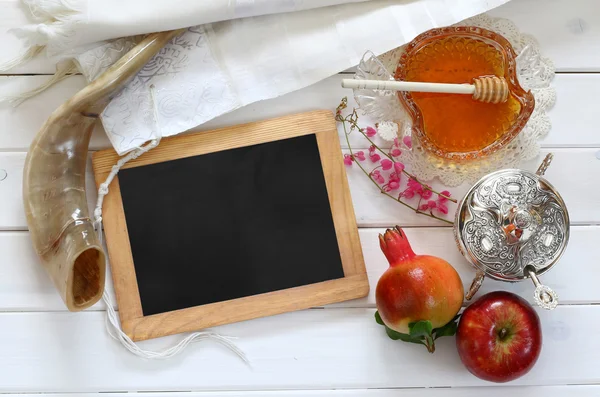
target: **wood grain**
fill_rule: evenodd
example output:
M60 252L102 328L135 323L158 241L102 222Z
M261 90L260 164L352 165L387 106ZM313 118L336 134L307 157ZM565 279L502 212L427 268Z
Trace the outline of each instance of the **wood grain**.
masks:
M514 21L521 31L531 34L540 42L543 53L553 59L558 71L576 71L589 72L600 71L600 53L597 45L600 35L600 16L597 10L597 0L554 0L541 2L537 0L512 0L506 4L490 11L490 15L508 18ZM10 59L23 51L23 43L8 31L9 29L19 27L31 22L22 8L19 0L0 0L0 41L2 49L2 59ZM9 71L14 74L53 74L55 70L54 62L43 55L37 57L32 62Z
M120 321L123 323L143 316L141 301L131 248L129 242L127 225L121 195L118 177L115 177L109 188L109 193L104 198L103 219L104 231L106 238L106 246L110 260L113 284L118 304ZM96 180L97 187L106 180L108 173L97 173Z
M164 139L159 146L127 164L122 168L131 168L304 135L316 133L316 137L344 273L344 278L273 292L148 316L143 316L134 263L128 236L125 215L117 177L113 182L106 197L103 218L115 289L122 327L129 337L137 341L224 324L363 297L368 294L369 286L351 198L342 158L342 154L332 113L328 111L314 111L205 132ZM115 151L111 149L94 153L92 161L97 185L103 182L119 157Z
M594 93L600 91L600 74L560 74L555 77L553 84L557 91L558 104L548 112L552 124L553 132L541 140L542 147L581 147L600 146L600 137L595 127L595 115L596 103ZM342 97L347 96L349 109L357 106L351 91L341 87L341 79L350 77L347 75L335 75L306 88L272 99L252 104L212 120L193 129L192 132L205 131L290 114L320 109L327 109L334 111ZM55 108L87 84L82 76L76 76L60 83L43 93L27 101L18 107L0 106L0 125L7 126L0 136L0 146L3 150L26 151L35 133ZM11 96L38 86L45 80L46 76L0 76L0 90L3 95ZM90 144L91 149L98 150L109 148L110 144L100 123L98 123ZM353 147L365 146L364 139L358 134L350 134L349 138ZM370 125L374 124L365 116L360 116L360 125ZM347 147L345 138L339 128L342 147Z
M600 208L597 204L600 200L600 185L588 176L600 173L600 161L597 157L600 147L592 148L562 148L542 149L538 157L522 164L523 169L535 171L544 155L551 151L555 155L552 165L548 168L547 178L560 192L568 206L572 225L593 225L600 224ZM346 169L358 226L363 227L412 226L442 226L440 222L412 212L380 193L356 166ZM25 152L0 152L0 170L5 170L8 176L0 182L0 230L27 230L22 201L22 175ZM90 166L86 174L87 196L89 208L93 211L96 199L96 192L90 187L95 185L93 173ZM460 198L469 189L467 184L450 189L454 196ZM441 183L434 181L431 186L439 191L447 189ZM450 213L454 212L454 205L449 205ZM368 158L365 164L369 165Z
M434 388L488 386L499 387L480 380L471 375L461 363L456 351L455 339L446 337L436 341L436 354L429 355L423 346L390 340L380 325L374 322L374 309L315 309L283 314L214 328L213 332L237 338L233 342L246 353L250 361L249 367L221 345L210 341L191 344L182 355L170 360L144 360L132 355L110 337L105 330L105 314L100 312L63 313L0 313L0 385L5 392L51 391L56 392L117 392L125 390L146 391L214 391L316 389L382 389L423 387ZM561 306L553 311L538 310L543 329L544 342L541 355L535 367L525 376L507 385L503 395L511 397L513 388L523 386L582 384L596 384L600 382L600 372L596 364L600 345L596 330L600 327L600 318L594 305L581 306ZM141 342L140 347L155 350L173 346L182 337L175 336ZM531 396L540 396L531 388ZM403 396L403 391L396 390L396 395Z
M38 264L26 230L21 199L22 163L32 137L52 111L86 84L81 76L70 78L19 107L0 106L0 167L9 175L0 182L0 230L0 250L2 257L0 280L0 392L11 397L99 397L98 391L109 391L118 397L137 392L138 396L157 397L459 397L600 396L600 371L597 367L600 290L596 286L600 239L597 174L595 153L600 149L595 92L600 91L600 74L592 73L600 71L600 14L597 0L512 0L490 14L509 18L540 41L543 54L553 59L558 71L587 72L558 74L553 83L557 90L557 103L550 113L552 132L540 142L544 148L559 148L559 170L550 179L573 204L569 207L578 225L573 227L570 244L563 259L543 280L560 290L561 302L577 306L561 306L555 313L540 312L544 336L543 353L533 372L515 383L499 385L481 382L469 375L457 360L452 340L442 338L434 357L424 353L418 346L389 341L372 320L373 297L342 303L360 309L332 308L306 311L218 327L215 331L240 338L235 341L251 356L252 368L246 367L220 346L209 342L190 346L183 355L168 361L141 360L129 354L106 333L104 312L68 314L49 279ZM347 170L360 231L369 277L374 283L387 265L373 239L380 230L368 228L394 225L433 226L426 217L414 215L385 198L369 193L372 187L363 184L364 176ZM309 110L335 107L342 96L350 93L339 87L340 74L306 88L275 99L255 103L218 118L195 129L206 130ZM453 247L450 228L417 227L406 230L415 251L442 256L455 265L466 283L471 270ZM18 0L0 0L0 46L3 61L18 53L21 43L5 30L27 23ZM48 76L0 76L0 96L10 95L39 86ZM12 73L55 73L54 64L42 56ZM529 283L503 284L489 280L483 284L488 290L507 289L529 298ZM142 342L142 349L168 348L180 339L176 336ZM92 136L92 149L104 149L110 145L100 125ZM93 176L88 172L88 202L94 205ZM103 310L101 302L91 310Z
M37 262L27 232L0 232L0 251L4 260L0 269L0 312L13 311L41 312L46 311L60 312L66 309L43 270ZM585 305L600 303L600 290L597 286L596 277L584 277L580 275L595 275L598 270L596 262L588 259L600 257L600 226L576 226L571 229L569 246L559 264L543 276L542 281L553 288L560 295L560 304L569 304ZM473 268L454 247L452 230L448 228L417 227L404 229L415 252L426 253L443 258L456 268L464 284L464 289L468 288L474 274ZM375 308L375 287L380 276L388 267L387 261L381 252L378 241L377 234L385 230L380 228L358 229L372 292L364 298L325 306L329 307ZM515 293L532 302L532 285L529 280L517 283L506 283L487 279L478 294L499 290L506 290ZM112 301L116 302L109 275L106 284ZM102 301L89 310L101 311L106 309Z
M132 168L162 162L247 146L298 136L333 132L337 134L335 123L331 112L326 110L316 111L296 114L267 120L226 127L210 131L181 135L162 139L161 144L150 152L125 164L122 169ZM94 153L93 157L94 173L108 173L120 157L112 148ZM326 150L334 150L331 146Z
M442 388L413 388L400 391L396 389L365 389L343 390L288 390L266 391L232 391L210 392L138 392L136 397L400 397L506 397L506 388L490 386L492 387ZM564 397L568 395L573 395L579 397L597 397L600 393L600 385L572 385L568 386L542 386L534 388L525 386L510 386L510 397L533 397L537 396L550 397ZM7 394L2 397L73 397L68 394ZM111 393L111 397L132 397L125 393ZM77 397L98 397L97 394L89 393L85 394L81 393Z
M341 149L337 134L329 133L317 133L316 136L331 209L333 216L333 220L345 274L347 276L359 275L365 273L365 267L361 245L358 233L356 233L357 227L356 219L344 164L340 155ZM329 117L328 123L333 131L336 127L334 122L332 126L333 119ZM353 249L347 249L341 247L353 247Z
M211 327L285 313L361 297L367 294L369 290L367 274L357 274L338 279L277 291L174 311L150 316L142 316L127 320L121 320L124 332L135 341L146 340L179 333L199 330ZM119 300L118 290L115 285L116 293Z

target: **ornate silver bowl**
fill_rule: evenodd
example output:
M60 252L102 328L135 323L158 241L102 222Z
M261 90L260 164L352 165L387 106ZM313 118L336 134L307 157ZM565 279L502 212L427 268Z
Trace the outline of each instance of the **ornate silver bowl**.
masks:
M460 251L477 270L477 274L465 298L470 299L479 288L485 276L504 281L514 282L530 278L535 285L534 299L539 306L548 309L554 309L558 303L558 296L552 289L540 283L538 276L546 272L557 263L566 248L569 238L569 215L563 199L553 186L542 176L553 158L550 153L535 174L527 171L516 169L504 169L484 176L470 189L462 200L457 210L454 229L456 241Z

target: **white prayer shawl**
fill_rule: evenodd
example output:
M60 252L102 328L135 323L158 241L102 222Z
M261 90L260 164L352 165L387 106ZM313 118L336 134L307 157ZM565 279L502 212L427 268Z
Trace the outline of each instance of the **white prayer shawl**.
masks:
M108 106L101 117L108 137L119 154L123 154L154 138L148 87L155 85L159 122L163 136L175 135L235 109L257 101L276 97L307 86L356 65L367 49L380 54L406 43L420 33L434 27L450 25L503 4L509 0L376 0L361 2L354 0L213 0L180 0L158 1L136 0L25 0L34 15L44 21L37 25L25 27L16 32L34 45L47 45L49 55L72 56L88 80L93 80L135 44L136 37L100 42L109 38L128 36L195 25L164 48ZM78 47L74 54L65 50Z
M15 34L23 38L31 45L44 45L49 56L59 56L86 45L100 41L155 32L171 30L214 22L255 16L304 10L346 3L360 2L365 0L144 0L22 0L38 23L15 29Z

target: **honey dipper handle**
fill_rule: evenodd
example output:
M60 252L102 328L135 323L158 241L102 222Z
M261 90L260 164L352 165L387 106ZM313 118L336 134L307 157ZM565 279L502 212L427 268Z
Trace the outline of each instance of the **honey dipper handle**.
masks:
M342 79L342 87L353 89L373 89L380 90L403 91L429 92L463 94L474 94L475 90L475 86L470 84L453 84L439 83L417 82L413 82L385 80L369 80L347 79Z

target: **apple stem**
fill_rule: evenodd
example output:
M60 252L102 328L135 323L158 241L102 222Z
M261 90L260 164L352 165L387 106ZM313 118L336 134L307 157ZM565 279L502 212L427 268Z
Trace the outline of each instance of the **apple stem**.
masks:
M502 328L499 333L499 337L502 341L503 340L506 338L508 334L508 330L506 328Z

